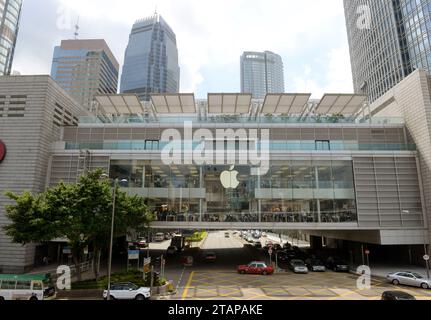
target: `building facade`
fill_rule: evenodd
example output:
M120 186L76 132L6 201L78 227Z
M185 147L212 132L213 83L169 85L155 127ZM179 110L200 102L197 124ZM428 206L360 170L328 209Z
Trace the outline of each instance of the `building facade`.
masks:
M5 214L5 206L12 203L5 195L6 191L21 193L25 191L36 193L44 191L47 184L47 177L50 173L50 157L53 143L60 139L63 126L73 126L77 125L79 117L87 114L57 83L48 76L5 76L0 78L0 139L6 147L6 155L0 166L0 273L9 273L22 272L35 264L35 245L26 245L12 244L10 239L6 236L2 227L8 224Z
M176 39L176 35L166 22L159 14L153 16L136 22L133 26L125 54L125 58L121 80L121 93L135 93L139 96L141 100L149 101L151 93L178 93L180 85L180 68L178 62L178 52Z
M251 93L254 99L264 99L267 93L285 93L284 70L282 58L278 55L268 51L263 52L244 52L241 58L241 93Z
M119 72L119 63L104 40L98 39L90 39L88 40L63 40L60 46L55 47L54 51L51 74L52 78L58 82L79 104L91 111L94 95L99 94L112 94L117 93Z
M391 1L344 0L345 13L351 60L354 87L355 92L369 95L370 102L372 103L416 69L424 69L431 73L431 0L421 1L401 0Z
M22 3L22 0L5 0L0 2L0 75L10 75L12 71L12 66L16 43L18 34Z

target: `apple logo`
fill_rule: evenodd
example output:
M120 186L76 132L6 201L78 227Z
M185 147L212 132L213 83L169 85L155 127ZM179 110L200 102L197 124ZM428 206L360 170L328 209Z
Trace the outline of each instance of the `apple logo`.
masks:
M236 189L240 183L237 178L239 172L235 170L234 172L234 168L235 166L234 165L230 167L229 171L223 171L220 176L220 180L222 184L225 189L230 189L228 188Z

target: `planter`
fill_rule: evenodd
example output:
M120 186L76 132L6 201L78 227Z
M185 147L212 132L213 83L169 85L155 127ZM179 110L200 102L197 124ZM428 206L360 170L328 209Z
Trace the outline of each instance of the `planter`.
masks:
M152 290L151 294L154 295L165 295L169 292L168 291L169 284L165 284L164 286L153 287Z

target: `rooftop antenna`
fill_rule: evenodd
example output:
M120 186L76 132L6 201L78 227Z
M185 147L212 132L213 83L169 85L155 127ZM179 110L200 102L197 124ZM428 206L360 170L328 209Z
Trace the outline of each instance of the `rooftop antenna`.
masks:
M78 16L77 22L75 26L75 30L74 37L75 35L75 39L76 41L79 35L79 29L80 29L79 25L79 21L80 17Z

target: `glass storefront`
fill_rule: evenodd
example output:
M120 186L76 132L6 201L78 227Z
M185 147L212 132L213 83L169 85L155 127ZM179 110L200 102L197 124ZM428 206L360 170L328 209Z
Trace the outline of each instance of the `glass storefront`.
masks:
M128 180L120 185L132 193L146 197L150 207L160 221L248 222L311 223L332 223L357 222L357 217L352 165L352 161L318 161L306 159L273 162L268 173L264 176L251 176L251 167L242 165L233 167L214 165L197 166L193 165L175 165L167 166L158 161L134 160L119 160L111 161L110 176L122 180Z

